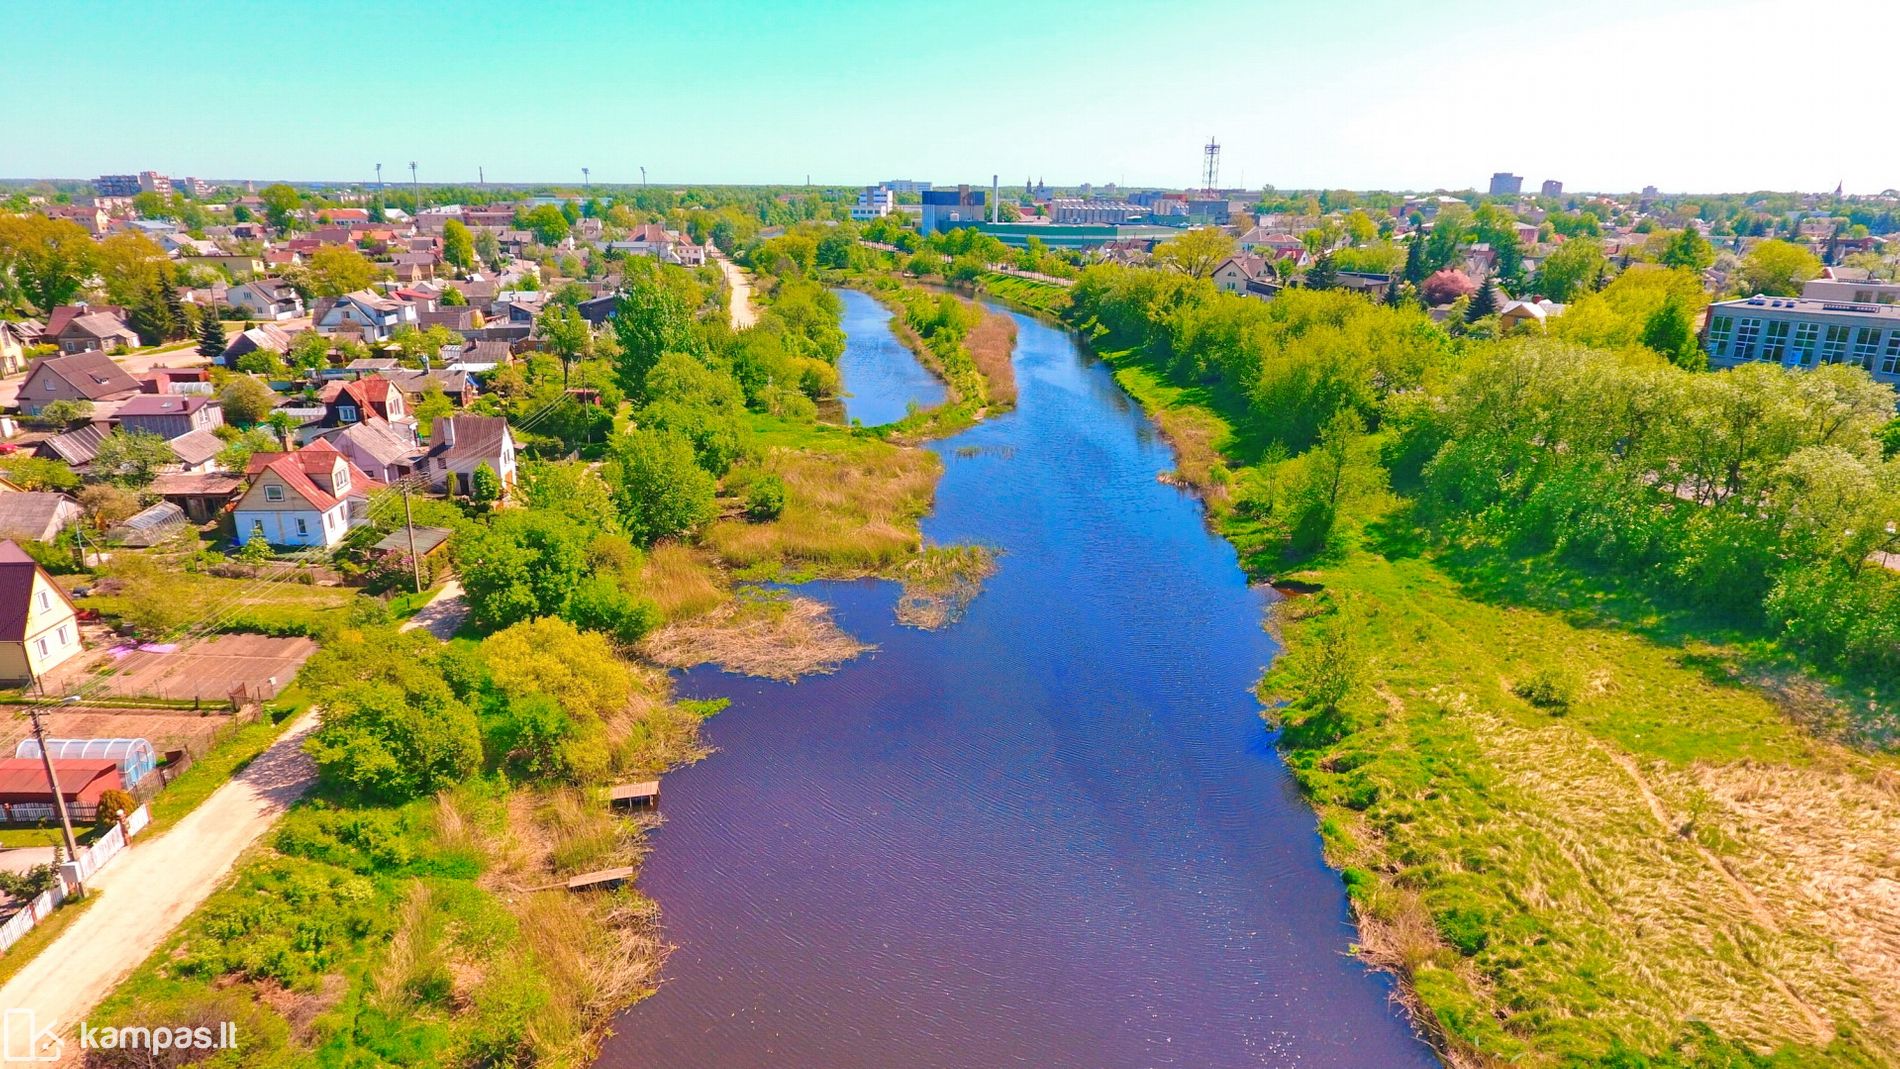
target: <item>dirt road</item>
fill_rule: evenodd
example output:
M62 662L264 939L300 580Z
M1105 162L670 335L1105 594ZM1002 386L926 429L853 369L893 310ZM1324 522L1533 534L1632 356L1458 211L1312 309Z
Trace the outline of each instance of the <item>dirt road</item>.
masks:
M752 287L749 275L722 253L714 253L731 291L730 310L730 322L734 330L742 330L755 325L758 319L758 312L752 301Z
M64 1060L72 1064L79 1053L73 1038L76 1023L168 937L176 926L222 884L236 861L314 781L314 769L301 744L319 720L314 711L301 718L251 764L163 835L139 841L92 878L91 887L104 895L102 901L85 912L0 989L0 1009L6 1012L10 1029L29 1010L36 1029L51 1030L65 1039ZM15 1045L0 1055L0 1065L52 1064L42 1053L37 1059L19 1060L26 1053L17 1037L9 1037ZM174 1022L122 1022L160 1027Z

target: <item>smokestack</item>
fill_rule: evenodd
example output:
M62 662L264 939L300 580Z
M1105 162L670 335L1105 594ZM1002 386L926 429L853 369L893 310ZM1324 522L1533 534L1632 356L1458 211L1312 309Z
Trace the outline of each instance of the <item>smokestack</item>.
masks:
M995 224L1000 222L1000 204L998 198L999 187L998 183L999 175L993 174L992 181L991 204L991 223Z

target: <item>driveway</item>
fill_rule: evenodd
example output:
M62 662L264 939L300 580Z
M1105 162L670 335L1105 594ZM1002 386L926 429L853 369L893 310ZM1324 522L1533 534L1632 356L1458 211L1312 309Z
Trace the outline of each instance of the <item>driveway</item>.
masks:
M104 902L86 910L0 989L0 1008L12 1024L30 1012L35 1026L66 1038L66 1061L74 1061L79 1053L71 1039L76 1024L167 939L174 929L226 880L239 856L265 833L291 803L308 789L315 777L314 767L301 745L319 721L314 710L293 724L247 767L164 834L140 839L93 877L88 886L104 895ZM0 1053L0 1065L50 1064L44 1056L28 1059L18 1047ZM172 1022L134 1022L158 1028Z
M469 611L461 584L455 579L449 579L424 607L398 628L402 633L425 627L434 637L446 642L452 639L466 621Z

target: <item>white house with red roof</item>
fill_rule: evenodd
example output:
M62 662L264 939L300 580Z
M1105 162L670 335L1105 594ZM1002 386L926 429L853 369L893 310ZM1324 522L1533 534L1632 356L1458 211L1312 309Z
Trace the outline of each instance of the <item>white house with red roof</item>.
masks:
M240 546L259 536L275 546L333 546L355 525L367 520L367 496L377 483L330 443L320 440L292 453L273 452L253 454L246 470L251 483L236 505L234 519L235 540Z

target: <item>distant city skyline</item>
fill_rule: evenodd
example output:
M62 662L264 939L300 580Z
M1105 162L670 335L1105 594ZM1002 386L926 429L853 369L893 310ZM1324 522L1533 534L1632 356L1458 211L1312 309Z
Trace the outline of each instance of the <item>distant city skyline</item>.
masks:
M176 9L122 0L97 0L86 9L86 50L21 49L0 79L11 131L7 177L81 179L146 169L216 179L372 182L379 161L391 186L406 184L412 158L424 184L489 182L581 184L584 166L597 186L654 183L861 185L895 177L1019 187L1026 176L1056 185L1199 186L1202 144L1219 137L1223 188L1484 189L1494 171L1523 176L1527 191L1556 179L1568 193L1785 191L1871 193L1900 185L1900 147L1823 92L1748 93L1741 88L1785 62L1786 5L1758 0L1600 0L1585 17L1551 3L1451 0L1422 25L1414 6L1394 0L1347 0L1322 7L1271 0L1242 10L1206 2L1043 4L1028 25L1019 6L976 0L957 9L962 33L937 32L941 7L840 0L793 4L716 0L691 5L578 0L550 9L475 0L438 15L356 0L267 10L225 0ZM1870 41L1900 37L1900 6L1877 0L1818 0L1799 9L1799 24ZM23 0L9 12L17 41L70 37L71 5ZM1753 132L1799 132L1789 151L1725 151L1718 142L1731 122Z

